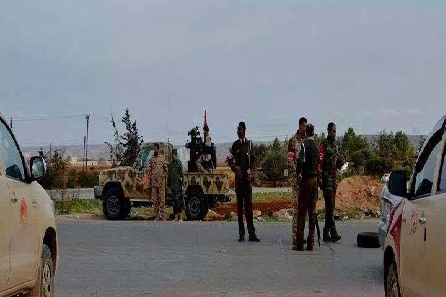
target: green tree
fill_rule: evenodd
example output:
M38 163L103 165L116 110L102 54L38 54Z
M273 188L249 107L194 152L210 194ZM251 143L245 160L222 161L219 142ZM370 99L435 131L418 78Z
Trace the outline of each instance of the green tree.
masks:
M262 165L263 171L263 175L267 181L278 181L284 179L284 171L288 168L287 153L287 142L280 142L278 138L276 138L273 143L273 144L269 146L269 149L265 159Z
M60 149L55 149L53 153L47 152L45 155L42 151L41 153L46 161L47 165L47 174L39 181L42 186L46 189L65 189L66 187L65 179L64 178L67 172L68 164L68 159L65 155L65 151Z
M143 142L143 137L139 135L139 132L137 126L137 121L132 121L130 113L127 107L125 114L121 121L125 126L125 133L121 135L114 120L113 115L111 120L112 126L114 130L114 144L106 143L110 150L110 156L115 166L118 163L123 166L132 166L136 161L141 149Z
M255 158L255 167L262 167L263 162L267 156L269 151L269 149L267 145L263 143L259 144L254 144L253 147L253 151Z

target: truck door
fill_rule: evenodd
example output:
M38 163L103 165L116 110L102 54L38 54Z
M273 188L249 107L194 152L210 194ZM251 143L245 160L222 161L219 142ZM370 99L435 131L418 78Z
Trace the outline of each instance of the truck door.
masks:
M427 234L427 216L429 205L432 201L432 195L438 162L439 151L442 146L442 141L443 131L431 135L416 164L410 191L410 199L405 203L402 222L401 237L401 262L400 266L401 288L404 296L428 296L427 256L426 252L427 248L426 242Z
M446 291L446 266L444 265L444 261L446 254L444 247L446 244L446 177L445 151L444 142L445 142L446 134L443 135L443 146L440 152L438 164L438 172L434 194L430 199L428 206L426 218L426 227L427 237L426 241L427 255L427 266L429 286L429 297L437 297L444 296Z
M10 199L11 233L11 238L9 247L10 262L11 268L9 276L10 283L12 287L20 285L33 279L36 271L36 257L37 237L36 211L32 205L30 189L30 185L27 181L27 176L24 160L16 143L11 133L4 123L0 121L0 150L2 154L5 171L6 181L9 189Z
M2 153L0 148L0 238L3 240L0 240L0 293L10 288L9 282L10 264L9 250L11 235L11 218L10 199L9 190L7 186L5 172L3 165L2 158Z

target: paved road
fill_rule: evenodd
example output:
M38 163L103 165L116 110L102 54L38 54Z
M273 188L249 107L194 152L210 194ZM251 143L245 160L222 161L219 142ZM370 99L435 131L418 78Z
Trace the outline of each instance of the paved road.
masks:
M279 296L383 296L381 249L360 249L355 246L356 234L360 231L375 231L377 221L348 222L340 224L339 228L344 238L343 243L324 245L315 252L295 252L291 250L290 223L269 223L257 224L258 234L262 240L260 244L236 242L237 234L237 224L232 222L179 222L128 221L120 222L60 220L58 224L60 246L60 262L56 285L56 297L94 296Z
M85 188L83 189L68 189L64 191L58 190L47 190L48 194L54 199L61 199L62 195L65 197L71 198L90 199L94 199L94 188ZM280 188L259 188L253 187L253 193L278 193L291 192L291 188L286 187ZM229 193L236 194L232 189Z

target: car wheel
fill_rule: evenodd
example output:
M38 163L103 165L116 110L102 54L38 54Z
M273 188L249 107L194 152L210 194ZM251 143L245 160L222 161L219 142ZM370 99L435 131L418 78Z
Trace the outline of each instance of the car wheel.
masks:
M103 206L103 212L105 216L108 220L115 220L122 219L125 212L124 211L124 204L122 200L122 196L119 190L114 188L110 188L104 193Z
M397 265L393 262L390 266L388 272L386 283L386 289L385 296L388 297L401 297L399 285L398 280L398 276L396 266Z
M42 249L41 264L39 267L39 270L36 284L34 288L25 296L29 297L54 297L54 264L52 258L51 252L48 246L44 244Z
M357 237L357 241L358 247L363 248L379 248L380 246L378 233L372 232L361 232L363 233L359 233Z
M203 196L199 193L195 191L191 193L190 197L188 197L186 205L186 215L188 220L202 220L207 215L208 211L208 206L207 202Z

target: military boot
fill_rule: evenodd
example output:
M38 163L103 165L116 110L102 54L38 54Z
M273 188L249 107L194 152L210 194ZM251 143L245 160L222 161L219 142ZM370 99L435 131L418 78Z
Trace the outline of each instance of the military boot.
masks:
M306 250L309 251L313 251L314 249L314 237L312 241L309 237L309 239L307 239L307 243Z
M293 250L296 251L303 251L305 250L303 242L302 244L299 244L293 245Z
M323 233L323 241L326 242L331 242L331 237L328 231L324 230Z
M339 235L336 229L334 227L331 232L331 240L332 242L336 242L340 241L342 237L340 236Z

